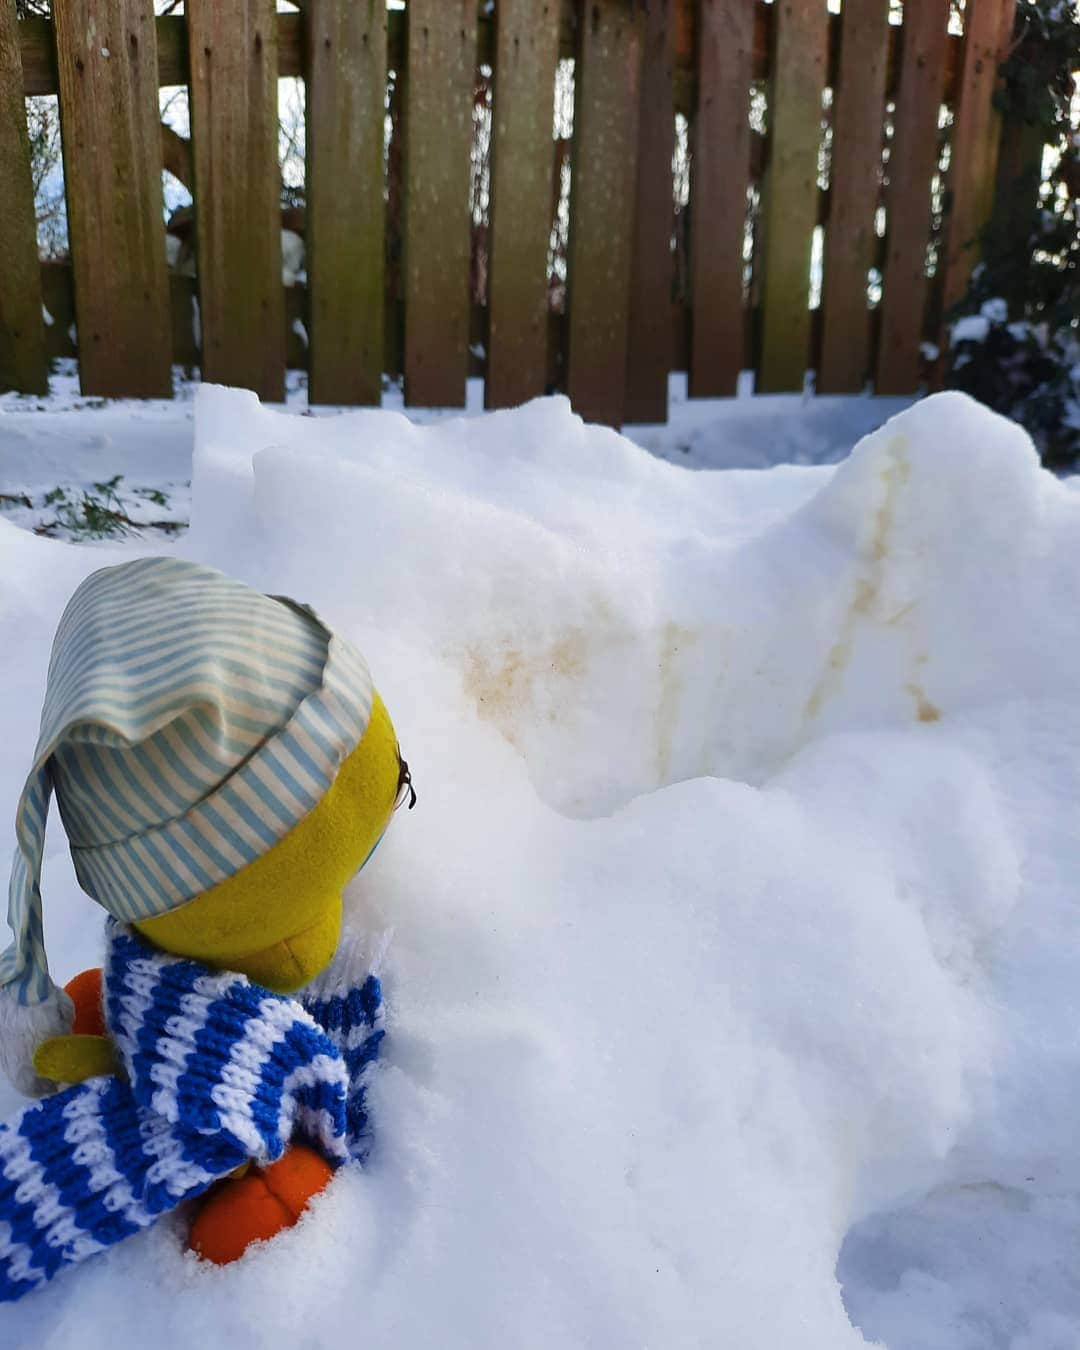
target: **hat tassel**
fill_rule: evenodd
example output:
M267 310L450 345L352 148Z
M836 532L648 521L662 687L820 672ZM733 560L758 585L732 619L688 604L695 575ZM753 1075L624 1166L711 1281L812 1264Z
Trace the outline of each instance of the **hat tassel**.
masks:
M0 988L0 1067L15 1087L27 1096L37 1097L55 1089L55 1085L38 1076L34 1070L33 1059L37 1047L49 1037L70 1033L73 1024L74 1008L70 998L62 989L54 988L42 1002L21 1004L13 987Z

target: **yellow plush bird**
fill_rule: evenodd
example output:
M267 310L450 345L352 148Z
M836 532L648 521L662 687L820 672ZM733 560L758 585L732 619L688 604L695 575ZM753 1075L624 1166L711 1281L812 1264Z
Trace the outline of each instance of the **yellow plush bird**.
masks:
M390 717L361 660L305 607L264 597L208 569L152 558L96 574L82 589L92 594L80 613L78 592L59 628L50 672L82 714L50 729L48 696L37 765L23 799L33 805L44 781L57 792L83 888L160 952L247 976L253 984L283 995L302 988L329 966L341 939L343 889L374 851L400 802L415 795ZM100 971L83 972L61 993L48 981L40 935L40 890L28 884L25 915L14 909L16 942L0 962L0 1036L7 1032L5 1068L12 1074L15 990L31 1020L55 1008L71 1031L38 1039L32 1065L38 1079L65 1086L122 1070L105 1028ZM202 1256L225 1263L297 1219L310 1197L326 1185L332 1170L315 1151L295 1142L279 1160L263 1168L245 1167L200 1199L189 1243ZM182 766L190 800L150 821L144 831L113 840L118 825L178 793ZM151 639L125 619L143 593L159 599L158 630L181 635ZM189 894L193 839L210 875L216 859L233 859L214 883ZM170 655L168 717L156 712L162 697L151 675L164 664ZM22 861L40 868L40 840L27 830L19 834ZM118 668L123 675L134 710L116 713ZM76 655L90 695L63 669ZM100 820L79 792L96 787ZM99 788L119 784L115 801L103 799ZM113 893L114 875L137 883ZM85 708L96 699L99 721L88 721ZM163 860L147 886L150 857ZM100 747L117 748L114 765ZM173 857L190 862L170 871ZM118 580L132 583L126 598ZM96 648L88 634L104 635Z
M376 693L367 730L314 810L259 859L179 908L133 925L152 945L170 954L194 959L211 968L235 971L276 993L290 993L305 986L331 962L341 937L343 888L373 853L404 793L415 795L385 704ZM311 1197L323 1189L333 1173L315 1151L295 1143L279 1162L253 1172L246 1167L203 1200L193 1222L189 1243L200 1255L221 1265L237 1259L252 1242L268 1239L297 1220ZM118 1070L115 1054L102 1025L100 972L84 972L67 987L75 1002L74 1033L46 1039L34 1054L34 1068L41 1077L67 1085Z

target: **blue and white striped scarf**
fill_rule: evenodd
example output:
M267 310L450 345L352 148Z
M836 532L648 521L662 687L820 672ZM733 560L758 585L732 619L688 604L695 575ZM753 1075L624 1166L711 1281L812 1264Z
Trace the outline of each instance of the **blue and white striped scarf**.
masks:
M375 973L344 984L337 972L351 954L341 952L330 971L293 999L274 994L231 972L212 972L197 963L160 954L142 942L130 928L109 919L104 988L106 1020L125 1074L91 1079L31 1105L0 1126L0 1302L17 1300L59 1272L139 1231L249 1160L263 1165L279 1158L295 1137L311 1144L334 1166L365 1157L370 1141L365 1093L384 1032L381 990Z

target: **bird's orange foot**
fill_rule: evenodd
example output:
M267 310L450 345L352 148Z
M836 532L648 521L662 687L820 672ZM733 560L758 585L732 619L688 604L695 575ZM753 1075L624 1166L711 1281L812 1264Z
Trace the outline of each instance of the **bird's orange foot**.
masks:
M187 1245L200 1257L221 1266L236 1261L252 1243L267 1240L296 1223L312 1198L324 1189L333 1175L332 1170L321 1156L303 1145L292 1145L278 1161L264 1168L254 1168L223 1181L204 1198L192 1225Z
M72 1032L79 1035L90 1035L103 1037L108 1034L105 1022L103 998L103 969L91 968L80 973L65 985L65 991L72 999L74 1010L74 1020Z

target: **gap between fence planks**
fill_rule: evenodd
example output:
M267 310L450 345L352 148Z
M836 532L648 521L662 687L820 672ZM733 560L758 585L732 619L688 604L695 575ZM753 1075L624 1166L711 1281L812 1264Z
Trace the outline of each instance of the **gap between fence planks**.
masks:
M895 133L891 145L886 196L886 258L883 280L880 340L875 388L877 394L907 394L917 392L920 382L920 349L927 290L925 271L931 217L930 186L938 155L938 121L942 92L948 7L939 0L906 0L902 33L902 64L894 119Z
M576 411L589 421L621 426L625 400L632 241L626 222L633 218L645 11L636 0L582 0L576 79L568 257L567 390Z
M284 328L278 152L277 62L274 0L188 0L187 11L191 69L190 102L194 156L199 295L203 379L252 389L264 400L281 401L284 397Z
M692 309L689 367L690 397L734 396L744 359L743 253L750 171L750 127L748 117L753 51L754 5L746 0L700 0L697 18L697 106L692 125L690 251Z
M875 218L880 190L885 104L885 80L889 34L889 0L848 0L843 9L838 81L835 91L828 220L825 231L823 290L823 340L815 388L821 393L852 393L862 391L870 375L870 318L867 293L868 275L876 252Z
M672 308L673 262L671 239L673 224L673 162L674 146L673 68L675 0L651 0L646 21L641 86L629 309L626 388L622 421L634 423L662 423L667 421L669 373L672 363Z
M384 106L387 74L385 0L308 0L305 13L308 42L306 117L306 262L309 308L309 402L314 403L378 405L381 400L384 351L385 206L383 192L384 166Z
M810 330L808 298L812 237L818 214L818 154L821 141L822 97L825 83L827 52L827 10L820 0L777 0L770 98L770 151L763 191L762 305L763 315L762 353L757 388L760 392L802 391L808 362Z
M152 0L67 0L55 10L66 201L73 262L81 392L101 396L170 397L172 392L168 277L163 224L156 43Z
M464 407L469 354L470 215L469 205L472 98L476 58L476 0L411 0L406 12L408 53L405 85L403 242L405 322L404 396L410 406Z
M496 15L497 32L491 154L491 242L488 285L489 322L485 398L487 408L512 407L544 392L547 381L548 294L547 265L550 234L553 167L552 136L555 74L558 55L559 7L555 0L500 0Z
M29 144L22 91L23 75L14 0L0 0L0 181L4 186L0 194L0 388L42 394L48 389L41 286Z

